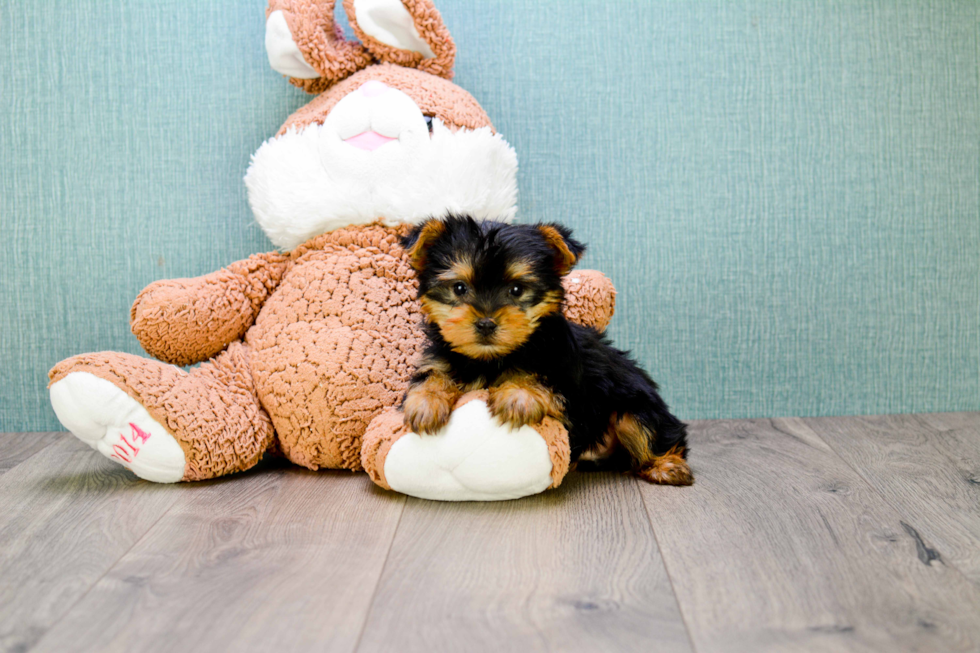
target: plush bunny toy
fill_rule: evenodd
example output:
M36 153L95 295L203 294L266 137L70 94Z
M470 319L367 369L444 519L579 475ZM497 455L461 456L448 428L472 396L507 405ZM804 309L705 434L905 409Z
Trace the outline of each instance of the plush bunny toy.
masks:
M207 479L253 467L267 451L308 468L366 469L378 485L420 497L448 500L490 500L525 496L558 485L568 468L567 433L552 420L513 431L491 419L482 393L464 395L442 433L420 437L404 428L398 405L423 342L414 278L398 239L415 223L451 211L483 219L515 216L517 159L473 97L451 82L455 47L438 13L428 0L345 0L344 7L359 43L346 41L334 22L334 0L271 0L267 13L266 45L271 66L317 97L294 114L254 155L245 179L256 220L279 251L257 254L204 277L156 281L141 292L131 309L131 328L149 354L164 362L113 352L80 355L61 362L51 370L50 398L59 420L73 434L144 479L161 483ZM577 271L567 279L569 317L603 329L612 315L614 292L608 280L597 272ZM209 361L186 372L178 367Z

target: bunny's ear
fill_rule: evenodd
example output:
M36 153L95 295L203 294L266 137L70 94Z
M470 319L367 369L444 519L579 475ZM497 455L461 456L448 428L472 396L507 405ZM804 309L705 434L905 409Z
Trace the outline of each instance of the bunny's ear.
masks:
M353 31L371 53L379 60L401 66L415 68L448 79L452 79L455 54L455 45L439 13L430 0L344 0L344 7Z
M271 66L277 71L290 77L290 82L310 93L320 93L330 86L372 63L374 58L361 44L345 40L341 27L334 22L334 9L336 0L269 0L266 16L266 48Z

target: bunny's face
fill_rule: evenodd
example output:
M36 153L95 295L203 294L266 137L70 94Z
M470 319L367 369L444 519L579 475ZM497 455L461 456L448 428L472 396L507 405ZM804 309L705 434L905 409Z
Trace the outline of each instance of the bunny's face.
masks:
M245 179L252 208L260 225L276 245L289 250L314 236L344 226L382 220L388 224L415 223L452 211L477 217L512 218L516 210L516 157L512 148L494 131L487 115L471 95L448 80L451 75L452 42L433 41L432 16L440 17L425 0L348 0L345 4L353 27L375 57L382 60L327 85L323 76L292 80L304 88L327 86L325 91L289 118L278 134L257 150ZM364 30L366 23L379 30L378 23L389 28L378 36L397 43L394 15L403 19L400 39L417 51L403 50L380 42ZM305 74L297 58L279 57L292 74ZM424 10L425 28L419 31L403 21ZM349 52L356 44L345 41L338 33L331 45L338 52ZM268 44L271 60L289 48ZM274 10L269 18L270 29L281 29ZM309 55L298 42L293 44L305 61ZM441 75L423 71L426 62ZM323 52L322 43L309 52ZM436 36L449 39L443 28Z

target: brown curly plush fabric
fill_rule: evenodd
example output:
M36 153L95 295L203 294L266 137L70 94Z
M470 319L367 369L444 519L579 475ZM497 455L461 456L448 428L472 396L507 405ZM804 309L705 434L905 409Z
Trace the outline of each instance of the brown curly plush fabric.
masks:
M376 80L407 94L415 101L423 113L435 116L452 129L489 127L494 130L487 113L468 92L446 80L414 69L387 64L380 64L361 71L335 85L292 114L281 127L277 135L282 135L289 129L299 130L311 124L321 124L334 106L342 99L368 81Z
M145 348L177 361L191 361L216 348L224 349L215 358L187 373L168 364L119 353L88 354L64 360L49 372L52 384L70 372L85 371L110 381L136 399L182 446L187 462L184 480L210 478L252 467L269 448L276 448L292 462L315 470L322 467L358 470L362 468L362 439L372 419L399 402L424 343L415 276L398 241L410 226L387 227L376 223L339 229L312 239L289 254L260 254L203 277L154 283L138 296L133 312L135 333ZM581 323L608 324L612 305L601 289L611 287L598 272L577 271L581 282L569 284L568 303ZM567 468L564 434L548 428L541 432L553 454L557 484ZM377 425L375 459L383 458L401 425L399 416ZM235 339L245 327L244 342Z
M208 479L250 468L256 464L273 443L275 433L269 418L259 403L251 374L246 345L235 341L217 358L187 373L171 365L123 353L107 352L82 355L64 360L49 371L50 382L55 383L70 372L87 372L113 383L144 406L151 417L168 430L182 448L186 461L183 481Z
M278 284L289 263L289 256L275 252L255 255L245 260L236 262L221 270L198 278L161 280L148 285L136 298L130 313L132 331L151 355L165 362L185 366L206 360L220 353L228 343L241 338L253 323L262 305Z
M409 431L404 423L402 412L395 409L389 409L376 417L369 425L363 437L362 452L362 466L374 483L387 490L392 489L384 475L384 463L393 444Z
M428 43L435 57L425 58L420 53L397 49L383 43L364 33L357 21L354 6L354 0L344 0L343 5L354 33L371 53L380 61L420 70L449 80L453 79L453 68L456 50L455 44L438 11L430 0L402 0L403 4L413 19L414 25L421 38Z
M552 463L551 477L553 483L548 487L552 489L559 486L569 470L571 457L567 431L558 421L550 417L546 417L543 421L532 426L540 434L547 444Z
M250 468L266 453L276 453L310 469L324 467L357 470L364 465L380 485L386 485L382 466L391 446L405 430L396 409L423 345L415 277L397 240L410 226L386 227L379 223L338 229L313 238L291 252L258 254L198 278L157 281L142 291L131 308L132 330L146 350L160 361L110 351L65 359L48 373L53 384L74 372L86 372L112 383L138 402L180 444L186 460L183 480L202 480ZM430 44L434 58L393 49L365 35L356 21L351 0L344 1L354 29L366 44L346 41L333 19L335 0L270 0L267 12L282 11L291 34L303 57L322 77L290 82L319 96L289 117L278 133L322 122L336 103L370 79L407 93L424 114L435 116L451 130L494 128L485 112L470 94L451 83L455 46L431 0L402 0L420 36ZM597 272L577 271L568 281L567 315L580 322L604 329L612 314L615 293L610 282ZM552 461L552 486L558 485L568 469L568 438L560 425L546 422L538 429L547 444ZM188 373L176 367L208 360Z
M398 49L383 43L364 33L357 22L353 0L344 0L344 7L351 27L361 43L346 40L341 27L334 22L335 0L269 0L266 12L266 19L275 11L281 11L295 43L303 57L321 76L313 79L288 78L291 84L311 94L321 94L336 83L376 62L394 64L398 66L414 69L449 80L453 79L453 66L455 58L455 44L438 11L430 0L402 0L421 38L428 43L435 57L425 58L419 53Z
M275 11L282 11L291 35L304 58L322 77L312 79L289 78L292 84L312 94L321 93L334 83L373 63L373 57L361 44L345 40L342 28L334 22L335 0L270 0L266 12L266 18Z
M361 438L370 419L399 400L412 369L412 363L422 347L417 304L414 299L416 282L397 238L409 229L371 226L342 228L315 238L292 252L292 265L245 338L252 349L253 372L261 401L276 427L283 453L292 461L315 470L320 467L360 469Z
M563 280L566 296L564 312L569 319L580 324L594 328L600 331L605 331L614 313L615 307L616 291L610 279L600 272L592 270L573 270Z

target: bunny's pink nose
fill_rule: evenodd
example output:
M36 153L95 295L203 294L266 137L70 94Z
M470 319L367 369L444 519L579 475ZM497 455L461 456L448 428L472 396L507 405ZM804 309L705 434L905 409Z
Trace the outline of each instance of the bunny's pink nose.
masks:
M371 80L362 85L359 90L366 97L371 98L380 95L389 89L384 83L376 80Z

